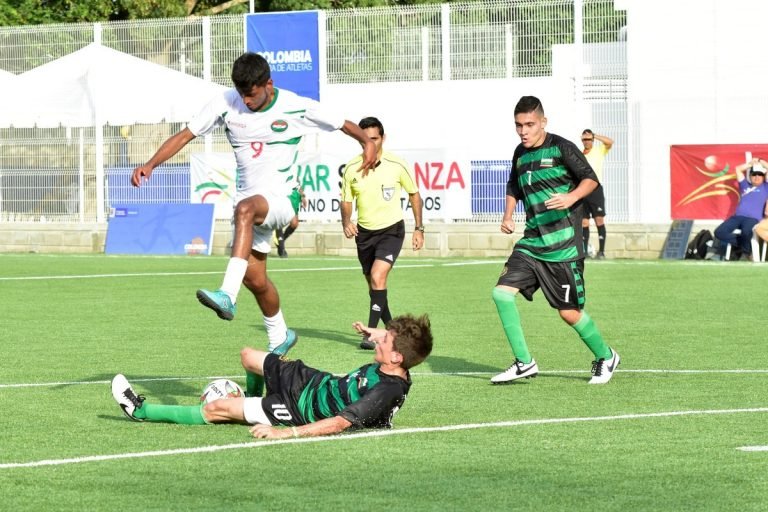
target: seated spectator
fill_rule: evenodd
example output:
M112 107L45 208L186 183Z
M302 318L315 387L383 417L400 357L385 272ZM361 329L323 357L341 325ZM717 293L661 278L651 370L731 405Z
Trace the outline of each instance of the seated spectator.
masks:
M719 254L722 258L729 243L736 249L740 249L743 259L751 259L751 244L753 229L764 217L766 210L766 201L768 201L768 185L766 185L766 168L768 168L768 161L758 158L753 158L752 160L736 167L735 170L740 192L740 199L734 215L727 219L715 229L714 235L720 242ZM738 235L733 232L738 229L742 232ZM748 169L748 178L744 176Z

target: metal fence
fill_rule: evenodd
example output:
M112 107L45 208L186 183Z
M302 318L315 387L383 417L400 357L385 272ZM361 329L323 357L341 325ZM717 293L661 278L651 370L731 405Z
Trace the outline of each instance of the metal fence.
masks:
M480 79L551 76L555 45L576 44L591 65L591 75L579 77L574 99L589 104L602 130L612 134L617 143L606 166L608 207L614 221L633 221L628 205L637 185L631 182L627 162L626 65L622 29L626 23L624 12L614 10L613 0L495 0L487 1L325 11L325 60L321 74L329 84ZM118 184L127 169L147 160L164 139L180 128L177 124L106 126L103 136L105 180L103 194L97 194L94 166L96 135L93 129L48 128L0 129L0 221L95 221L98 207L107 210L115 199L134 201ZM18 74L82 48L95 41L112 48L197 77L228 85L231 63L244 49L244 25L242 15L202 18L19 27L0 27L0 69ZM473 162L473 221L499 220L503 202L503 187L498 187L499 163ZM202 152L205 142L197 139L153 176L168 174L177 185L192 152ZM181 194L143 196L147 202L185 201ZM208 143L229 150L223 133L217 132ZM98 196L106 197L106 205L96 205Z

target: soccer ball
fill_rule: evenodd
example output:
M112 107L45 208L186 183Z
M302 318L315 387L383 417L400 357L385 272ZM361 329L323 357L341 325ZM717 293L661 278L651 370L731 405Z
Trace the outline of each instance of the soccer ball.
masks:
M221 378L223 379L217 379L209 383L204 389L200 397L200 401L205 404L209 403L216 400L221 399L240 397L244 396L243 389L235 382L231 380Z

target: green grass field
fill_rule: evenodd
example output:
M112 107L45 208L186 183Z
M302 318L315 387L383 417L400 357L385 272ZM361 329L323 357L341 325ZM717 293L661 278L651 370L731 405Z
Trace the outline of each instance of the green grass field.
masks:
M266 346L260 312L247 290L241 294L237 319L225 323L195 301L194 290L219 286L227 260L219 257L180 258L26 255L0 255L1 352L0 368L0 510L36 510L442 510L765 510L768 505L768 452L744 451L739 447L768 445L768 360L764 319L768 266L747 263L587 261L587 309L611 345L622 355L622 367L607 386L587 386L592 355L538 293L533 303L518 300L528 343L542 372L538 378L509 385L491 386L489 378L513 360L490 296L502 260L401 258L390 278L390 303L394 312L430 313L436 341L432 357L413 371L413 388L392 430L277 442L253 440L244 425L191 426L128 422L110 396L109 381L116 372L124 373L149 400L192 405L209 379L224 375L243 383L238 352L243 345ZM343 373L369 361L372 353L360 350L350 323L367 317L367 291L356 261L350 258L271 258L271 277L280 290L285 317L301 337L291 356L323 369Z

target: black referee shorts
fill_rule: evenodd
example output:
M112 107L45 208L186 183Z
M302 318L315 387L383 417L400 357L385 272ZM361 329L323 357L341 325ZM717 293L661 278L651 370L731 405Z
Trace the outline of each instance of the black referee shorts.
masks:
M598 185L598 187L590 194L582 200L582 210L583 218L586 219L606 216L605 205L605 199L604 190L602 185Z
M379 230L368 230L358 225L358 234L355 239L357 247L358 258L362 268L363 274L369 275L375 260L383 260L393 266L402 248L405 237L405 222L402 220L390 226Z

